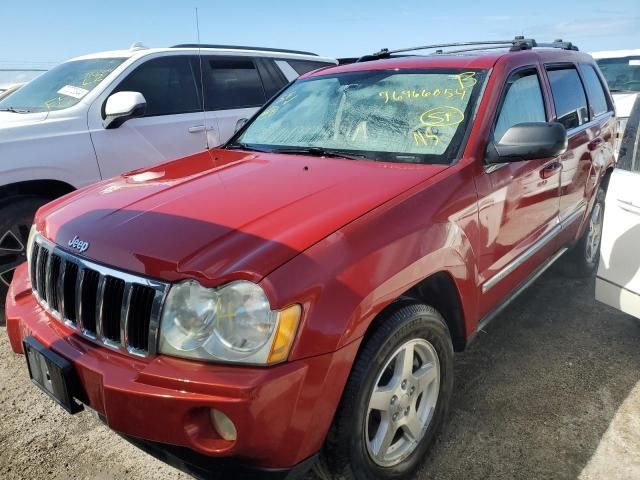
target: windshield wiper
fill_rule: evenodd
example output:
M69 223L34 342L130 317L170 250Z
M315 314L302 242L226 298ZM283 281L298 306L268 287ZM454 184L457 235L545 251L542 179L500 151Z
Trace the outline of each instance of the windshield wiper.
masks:
M292 147L288 148L281 148L272 150L271 153L286 154L293 154L317 156L321 157L342 158L356 160L368 158L366 155L354 153L337 149L327 149L320 147Z
M225 149L234 150L243 150L267 153L271 152L271 150L263 149L245 144L240 142L233 142L235 143L228 144L224 146Z
M5 111L9 112L22 114L27 113L31 113L31 110L18 108L14 107L7 107L5 108L0 108L0 111Z

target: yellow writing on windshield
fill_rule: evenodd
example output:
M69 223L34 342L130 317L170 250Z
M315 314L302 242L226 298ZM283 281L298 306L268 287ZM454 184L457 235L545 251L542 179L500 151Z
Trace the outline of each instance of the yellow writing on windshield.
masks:
M422 113L419 118L421 124L432 127L454 126L460 124L464 119L464 113L459 109L455 107L446 105L432 108Z
M392 102L397 102L408 101L427 98L430 97L440 97L450 99L456 97L460 97L460 100L463 100L466 94L466 90L462 89L444 88L435 88L430 90L424 89L416 89L399 91L393 90L392 91L386 90L380 91L378 95L383 99L385 104Z
M460 101L464 100L468 91L472 89L477 83L476 72L470 71L448 77L458 85L454 88L453 86L447 87L436 87L432 89L425 89L385 90L380 91L378 95L386 104L390 102L403 102L434 97L453 99L458 96Z
M417 130L413 131L413 139L417 147L418 146L435 146L439 144L440 140L438 136L432 132L432 128L428 126L421 130Z
M476 73L471 71L469 72L464 72L460 74L456 75L458 81L461 89L465 90L472 87L477 84L477 80L475 77Z

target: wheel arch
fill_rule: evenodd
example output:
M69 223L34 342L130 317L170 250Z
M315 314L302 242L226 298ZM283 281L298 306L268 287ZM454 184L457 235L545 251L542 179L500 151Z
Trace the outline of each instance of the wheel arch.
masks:
M41 196L50 199L54 199L66 194L75 191L75 187L63 181L50 179L44 179L42 180L31 180L18 182L0 186L0 203L1 203L13 197L25 195L30 195Z
M446 270L442 270L431 274L414 285L388 304L373 320L365 333L365 344L367 338L372 335L383 320L388 316L389 312L408 303L421 303L435 308L443 317L450 334L455 351L463 351L467 344L467 335L464 311L459 290L451 273Z

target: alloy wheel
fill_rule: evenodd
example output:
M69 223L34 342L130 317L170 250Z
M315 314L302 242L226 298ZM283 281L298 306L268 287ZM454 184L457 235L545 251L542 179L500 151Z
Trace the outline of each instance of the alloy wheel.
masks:
M29 225L14 225L13 227L0 234L0 287L4 286L7 287L10 285L15 269L22 263L26 261L26 248L29 232Z
M603 212L602 203L598 202L594 205L589 221L585 249L586 261L591 264L595 262L599 252L603 223Z
M412 339L400 346L393 354L379 373L369 400L368 411L365 420L365 441L369 455L376 464L385 467L397 465L413 453L424 436L433 416L437 402L440 386L440 366L437 353L432 344L424 339Z

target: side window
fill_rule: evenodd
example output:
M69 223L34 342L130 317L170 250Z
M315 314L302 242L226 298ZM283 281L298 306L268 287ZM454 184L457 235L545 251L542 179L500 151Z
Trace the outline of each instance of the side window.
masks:
M314 61L304 60L291 60L287 60L287 63L299 74L297 75L302 75L314 70L331 65L325 62Z
M507 84L507 90L503 100L494 130L494 140L499 141L507 130L516 124L528 122L546 122L546 117L542 92L538 76L535 70L528 70L514 74L510 77Z
M120 91L134 91L142 93L146 99L147 105L145 116L154 116L187 113L199 111L201 107L198 97L194 73L188 56L167 56L149 60L138 67L117 86L113 93Z
M227 57L208 57L203 65L205 86L205 104L207 110L214 110L256 107L263 105L266 100L265 91L260 76L252 58L244 57L231 58Z
M593 66L589 65L583 65L581 70L582 70L585 85L589 99L592 117L596 117L608 111L608 106L606 96L601 82Z
M556 112L558 122L562 123L567 130L575 128L589 121L589 116L587 106L587 100L583 86L577 71L574 67L562 67L562 68L547 69L549 79L551 86Z

